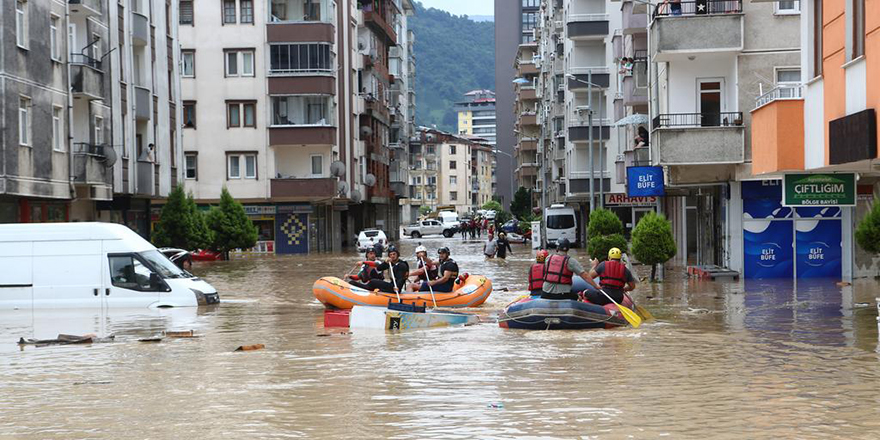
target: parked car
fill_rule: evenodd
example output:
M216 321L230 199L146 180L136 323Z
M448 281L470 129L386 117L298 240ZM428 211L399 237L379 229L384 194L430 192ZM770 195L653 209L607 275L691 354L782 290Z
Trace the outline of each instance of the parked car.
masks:
M444 227L442 223L438 220L432 219L427 219L404 227L403 234L414 238L419 238L423 236L443 233Z
M518 232L518 220L514 219L512 219L502 225L501 229L503 232L512 233Z
M375 243L381 243L384 247L387 243L387 236L383 231L376 229L365 229L358 234L357 245L358 251L363 252L370 248L374 247Z

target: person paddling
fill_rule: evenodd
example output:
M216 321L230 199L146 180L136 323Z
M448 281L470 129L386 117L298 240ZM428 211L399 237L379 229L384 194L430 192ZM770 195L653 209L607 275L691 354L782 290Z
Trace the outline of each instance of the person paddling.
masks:
M351 284L370 290L378 290L387 293L395 293L403 290L409 273L409 267L407 262L399 258L400 256L399 252L395 246L392 245L387 248L388 258L386 261L381 263L376 266L376 271L383 272L387 270L393 272L391 278L394 282L390 282L383 279L371 279L365 283L352 282Z
M571 292L573 275L577 274L586 280L588 274L581 264L574 258L567 255L570 248L570 243L568 239L563 238L557 242L556 253L548 257L545 261L543 291L541 297L545 299L562 300L578 300L578 295Z
M410 286L410 291L418 291L422 285L422 282L438 278L438 265L428 257L427 249L424 246L420 245L416 249L416 262L417 268L410 273L410 276L415 278L415 283Z
M636 285L636 280L631 272L622 261L622 251L618 248L613 248L609 250L607 261L599 263L595 268L590 271L589 277L583 278L598 291L590 291L586 292L585 296L588 301L594 304L603 305L611 303L610 299L597 290L603 289L612 299L618 303L622 303L624 300L625 292L634 290ZM599 277L600 281L598 284L594 281L594 277Z
M446 247L441 247L438 251L439 261L438 259L440 277L432 280L430 279L422 283L419 291L429 291L432 289L436 292L452 292L456 278L457 280L459 269L457 263L450 258L450 250Z
M348 276L350 280L366 282L372 279L383 279L381 273L376 270L376 266L380 263L377 259L375 249L371 247L366 250L365 255L365 260L355 264L353 271L358 270L357 274L351 275Z
M536 253L536 262L531 267L528 276L528 288L532 296L539 296L543 293L544 275L544 264L548 254L547 250L541 249Z

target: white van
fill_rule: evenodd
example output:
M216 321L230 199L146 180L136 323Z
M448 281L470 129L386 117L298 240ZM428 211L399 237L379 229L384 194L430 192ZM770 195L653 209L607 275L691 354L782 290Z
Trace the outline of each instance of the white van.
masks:
M453 236L458 231L460 226L459 219L457 212L451 211L441 211L437 213L438 219L442 224L442 233L444 237L449 238Z
M577 236L577 221L574 209L560 204L555 204L544 210L544 221L546 238L548 246L555 246L558 241L564 238L568 239L573 247L577 244L576 240Z
M176 266L152 245L126 226L112 223L46 223L42 224L0 224L0 309L129 308L152 307L190 307L219 303L219 294L211 285Z

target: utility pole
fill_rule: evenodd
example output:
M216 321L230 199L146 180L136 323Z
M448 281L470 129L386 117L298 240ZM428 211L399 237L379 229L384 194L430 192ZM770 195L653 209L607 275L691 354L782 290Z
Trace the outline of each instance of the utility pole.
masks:
M594 174L594 166L593 149L594 145L593 124L592 90L593 85L592 78L592 68L588 72L588 125L589 153L588 151L590 173L589 188L590 198L589 202L590 210L590 215L594 211L595 205Z

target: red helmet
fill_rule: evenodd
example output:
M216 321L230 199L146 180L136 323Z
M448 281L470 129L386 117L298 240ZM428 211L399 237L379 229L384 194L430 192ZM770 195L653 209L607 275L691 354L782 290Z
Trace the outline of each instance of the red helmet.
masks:
M537 252L536 257L536 262L539 263L543 263L548 256L549 254L550 253L546 250L542 249Z

